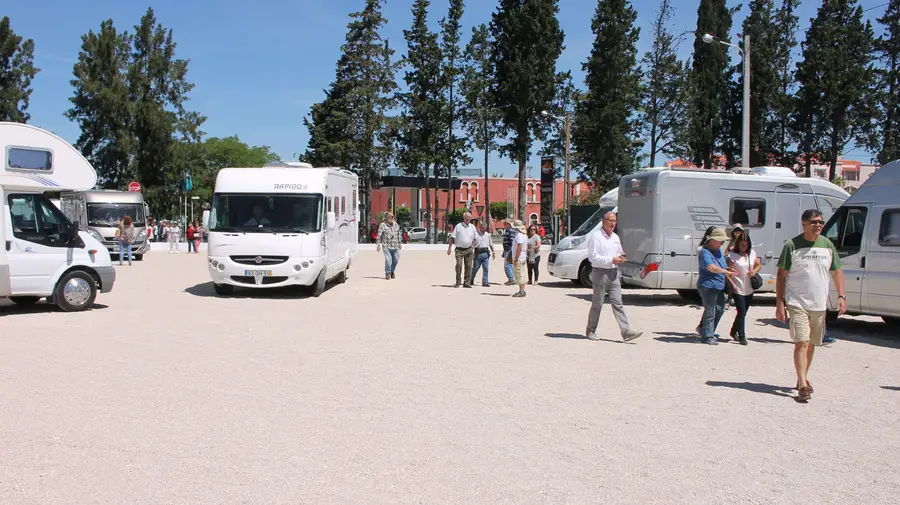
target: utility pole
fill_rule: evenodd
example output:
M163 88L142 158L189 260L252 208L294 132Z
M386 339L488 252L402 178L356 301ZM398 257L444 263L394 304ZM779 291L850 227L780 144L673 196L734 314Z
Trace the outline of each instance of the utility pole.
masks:
M564 206L566 218L566 234L570 233L571 222L569 206L570 204L570 188L569 184L570 176L570 149L571 137L570 133L571 123L571 112L567 111L566 114L566 123L565 127L566 131L565 162L564 173L565 171L564 189L565 193L564 198ZM557 236L557 241L559 240L559 236Z

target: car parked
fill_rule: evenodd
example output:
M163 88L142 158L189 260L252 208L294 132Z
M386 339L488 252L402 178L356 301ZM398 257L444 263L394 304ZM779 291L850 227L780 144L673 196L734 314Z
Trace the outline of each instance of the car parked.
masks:
M407 230L408 236L408 241L420 241L425 240L426 236L426 229L423 227L412 227Z

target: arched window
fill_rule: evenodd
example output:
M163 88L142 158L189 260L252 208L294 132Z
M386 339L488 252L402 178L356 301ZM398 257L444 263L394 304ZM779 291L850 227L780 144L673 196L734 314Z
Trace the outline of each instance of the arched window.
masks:
M465 202L468 200L469 188L469 183L467 182L462 182L459 194L460 195L459 200L461 202Z
M535 183L534 186L533 202L538 203L536 202L540 202L540 197L541 187L540 183Z
M533 200L534 184L530 182L527 182L525 188L525 199L526 203L530 203L534 201Z
M537 213L531 213L529 217L530 224L538 224L539 220L539 217Z
M469 198L474 202L479 202L479 186L478 182L472 181L474 182L469 183Z

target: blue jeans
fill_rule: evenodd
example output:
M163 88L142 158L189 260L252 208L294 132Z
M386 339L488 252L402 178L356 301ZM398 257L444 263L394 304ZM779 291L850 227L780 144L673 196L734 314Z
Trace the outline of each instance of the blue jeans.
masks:
M383 247L382 250L385 257L385 275L389 275L395 272L397 264L399 263L399 256L400 250Z
M505 273L508 279L508 281L513 282L515 281L514 274L514 267L513 263L507 261L509 260L507 259L504 260L505 264L504 267ZM507 258L506 254L504 257Z
M119 264L122 265L126 253L127 251L128 263L130 266L132 263L132 259L133 253L132 255L133 244L129 244L121 241L119 243Z
M700 331L701 338L709 338L714 336L716 328L725 311L725 292L722 290L711 289L698 286L698 290L702 300L704 309L702 317L701 332Z
M483 267L482 284L488 284L490 253L482 253L475 256L471 282L474 284L476 277L480 267Z
M746 316L749 309L752 305L754 295L752 293L749 295L732 294L737 312L734 322L731 329L731 336L746 337Z

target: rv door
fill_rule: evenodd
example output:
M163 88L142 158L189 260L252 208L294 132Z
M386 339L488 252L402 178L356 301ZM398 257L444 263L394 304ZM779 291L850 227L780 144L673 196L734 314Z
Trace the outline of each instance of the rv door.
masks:
M867 248L866 239L866 232L867 218L870 209L867 204L840 207L823 229L823 234L833 242L840 256L844 275L845 292L848 311L852 312L862 310L862 297ZM837 295L832 284L829 306L836 307Z
M863 297L864 312L897 317L900 316L900 271L900 205L894 204L888 206L876 206L870 210L867 238L867 256L864 270Z
M8 252L11 247L10 237L7 236L7 227L11 224L7 209L4 191L0 187L0 209L2 209L2 221L0 221L0 297L6 297L11 295L10 273L8 257Z

